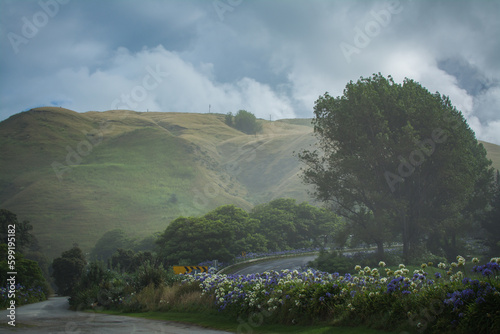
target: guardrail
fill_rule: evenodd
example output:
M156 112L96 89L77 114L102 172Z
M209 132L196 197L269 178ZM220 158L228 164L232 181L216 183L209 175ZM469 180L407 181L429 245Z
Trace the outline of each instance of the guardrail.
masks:
M321 252L319 251L312 251L314 252L309 252L288 254L284 254L268 256L246 260L236 263L220 269L216 274L224 274L234 268L241 267L239 266L245 267L245 265L249 265L254 263L272 260L274 259L294 257L304 256L318 254ZM377 247L370 247L368 248L354 248L338 250L334 250L343 253L349 252L350 253L355 252L372 251L377 250ZM393 246L387 247L385 250L393 249L402 247L403 246L398 244Z

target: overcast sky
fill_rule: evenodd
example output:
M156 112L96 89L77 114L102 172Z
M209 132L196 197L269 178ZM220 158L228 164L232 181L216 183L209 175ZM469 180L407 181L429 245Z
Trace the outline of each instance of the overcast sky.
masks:
M334 96L341 95L347 82L381 72L384 76L392 75L398 83L406 77L416 80L431 91L448 95L456 107L461 110L479 139L500 144L500 1L348 1L222 0L176 1L52 0L30 1L0 0L0 120L33 107L52 105L83 112L91 110L128 109L142 111L209 112L225 113L245 109L264 119L312 117L314 101L327 91Z

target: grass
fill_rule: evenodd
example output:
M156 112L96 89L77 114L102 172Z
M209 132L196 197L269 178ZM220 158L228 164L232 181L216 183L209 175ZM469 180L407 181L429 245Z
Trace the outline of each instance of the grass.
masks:
M272 324L263 324L256 326L251 326L251 324L257 325L259 323L244 321L238 322L228 319L227 315L215 311L208 313L174 312L156 312L134 313L122 313L118 311L102 311L101 313L116 315L123 315L133 317L144 318L154 320L171 321L197 325L202 327L233 332L262 334L279 333L300 333L323 334L374 334L391 333L391 332L376 330L365 327L344 327L330 326L326 324L322 324L307 326L291 326Z
M290 158L295 147L286 144L288 140L301 133L310 133L311 127L262 120L264 131L257 136L246 135L224 124L224 114L169 113L118 111L77 113L67 109L50 107L36 109L16 115L0 123L0 206L17 214L20 221L29 220L34 227L33 231L49 258L54 258L77 242L84 252L89 252L101 235L110 230L120 228L132 237L141 238L166 229L168 223L179 216L200 215L220 205L232 203L248 210L255 204L265 202L271 198L292 196L301 201L310 199L299 179L289 179L290 175L281 174L284 167L292 174L298 170L299 162ZM79 163L66 169L60 182L50 164L56 162L66 165L67 147L76 151L83 141L87 140L85 133L94 134L93 140L103 139L98 145L93 145L89 153L83 156ZM239 174L225 167L229 161L236 162L244 173ZM257 141L266 139L266 145L253 152L246 151ZM254 190L256 182L263 188L259 193ZM262 176L261 169L266 165L270 166ZM259 156L252 160L248 157L255 153ZM300 147L301 141L297 139L294 144Z
M257 136L245 134L225 125L223 114L209 114L114 111L78 113L62 108L47 107L18 114L0 122L0 206L17 214L20 221L29 220L34 227L33 231L49 258L56 257L76 243L87 253L92 248L101 235L110 230L120 228L130 235L140 238L165 229L170 221L181 215L201 215L220 205L231 203L248 210L255 204L264 203L274 198L291 197L299 201L312 201L298 175L300 163L293 155L313 142L310 120L259 121L264 129ZM51 164L55 161L66 165L67 147L77 151L77 145L88 139L84 133L102 134L102 143L93 147L80 163L69 168L58 181ZM496 167L500 169L500 147L492 144L484 144ZM169 201L175 193L177 202Z

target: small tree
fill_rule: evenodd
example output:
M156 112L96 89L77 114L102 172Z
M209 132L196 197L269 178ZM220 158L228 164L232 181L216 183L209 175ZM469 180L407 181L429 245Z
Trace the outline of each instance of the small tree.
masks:
M245 110L239 110L234 118L234 127L239 130L247 134L255 134L260 131L261 131L262 127L257 121L255 115Z

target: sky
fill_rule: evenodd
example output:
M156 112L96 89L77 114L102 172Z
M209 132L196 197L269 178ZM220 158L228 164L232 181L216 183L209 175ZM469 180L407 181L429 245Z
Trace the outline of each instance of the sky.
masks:
M314 101L326 92L333 96L341 96L347 83L379 72L385 76L391 75L398 84L407 78L417 81L429 90L449 96L454 106L463 113L478 139L500 145L500 1L487 0L471 1L414 1L240 0L38 0L0 0L0 121L22 111L41 106L61 106L78 112L129 109L138 111L235 113L242 108L263 119L313 118Z

